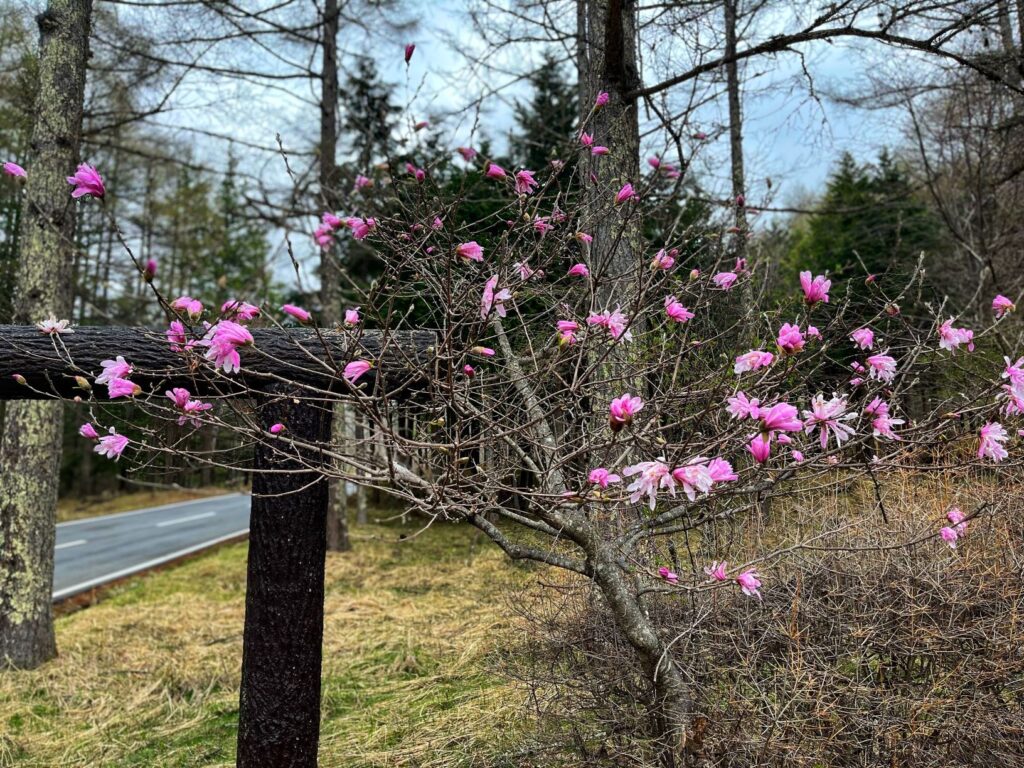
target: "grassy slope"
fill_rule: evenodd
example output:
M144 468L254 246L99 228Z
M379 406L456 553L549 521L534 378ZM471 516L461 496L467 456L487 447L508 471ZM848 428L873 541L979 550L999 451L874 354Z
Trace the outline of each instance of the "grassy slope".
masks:
M502 595L530 578L462 526L437 526L408 541L398 542L399 525L361 527L354 553L328 556L320 765L325 766L454 766L520 764L514 756L531 738L523 694L488 669L499 643L514 642L517 629ZM229 546L176 568L117 587L103 603L57 620L59 659L36 671L0 674L0 766L233 766L242 627L246 545Z

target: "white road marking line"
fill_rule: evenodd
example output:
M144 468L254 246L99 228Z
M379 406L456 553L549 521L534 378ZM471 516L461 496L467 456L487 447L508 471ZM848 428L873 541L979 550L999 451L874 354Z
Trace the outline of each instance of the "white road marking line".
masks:
M160 522L156 524L156 527L165 527L189 522L200 519L208 518L216 515L216 512L211 511L181 518Z
M167 562L249 533L249 527L208 541L203 542L181 550L86 581L54 592L52 599L57 600L137 572L146 570Z
M88 541L84 539L76 540L55 545L55 550L65 549L85 544Z
M196 504L234 500L240 498L247 498L249 494L235 493L228 493L205 497L188 501L178 502L136 510L82 518L57 524L57 528L59 528L105 520L112 518L119 518L166 510L171 508Z

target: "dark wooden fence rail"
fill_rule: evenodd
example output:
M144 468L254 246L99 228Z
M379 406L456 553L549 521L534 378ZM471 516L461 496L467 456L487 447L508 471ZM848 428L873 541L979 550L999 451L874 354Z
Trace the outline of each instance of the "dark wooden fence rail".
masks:
M237 761L238 768L313 768L317 763L321 677L327 501L327 481L311 468L323 460L316 454L297 457L262 441L255 451L239 714ZM327 445L331 434L331 408L302 400L303 386L329 391L345 390L324 362L330 358L341 364L354 357L375 362L368 391L415 392L432 373L435 335L427 330L385 334L368 330L360 336L310 331L253 330L255 344L242 352L242 374L232 377L189 371L181 356L170 350L161 332L138 328L80 328L53 338L32 327L0 326L0 400L44 398L38 391L65 398L83 394L76 386L74 375L92 377L101 371L100 361L121 354L138 369L131 380L160 395L173 386L184 386L197 395L238 393L254 399L264 429L276 422L287 422L289 434L314 445ZM106 392L102 385L94 392L99 397ZM26 384L16 382L14 375L24 377Z

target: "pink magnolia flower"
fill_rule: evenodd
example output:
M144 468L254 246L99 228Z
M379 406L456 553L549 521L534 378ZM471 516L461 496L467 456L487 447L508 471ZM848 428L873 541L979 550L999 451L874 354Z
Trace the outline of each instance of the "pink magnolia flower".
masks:
M1010 382L1010 386L1016 389L1024 388L1024 357L1018 358L1015 362L1011 362L1009 357L1003 357L1006 365L1000 378L1007 378Z
M481 302L481 310L480 314L482 319L487 319L492 309L502 318L506 317L506 310L503 302L513 298L509 289L504 288L499 291L495 291L498 281L498 275L493 275L486 283L483 292Z
M515 262L513 265L518 272L522 281L527 281L535 277L540 278L545 274L543 270L534 270L527 262Z
M948 544L951 549L955 550L957 546L957 542L959 535L957 531L953 527L945 526L940 529L940 537Z
M712 278L712 282L721 289L726 291L730 290L739 277L735 272L721 272L716 274Z
M473 378L475 375L475 369L471 365L467 364L463 366L463 373L469 378Z
M615 204L618 205L622 204L628 201L636 199L638 196L631 183L625 183L615 195Z
M678 575L665 566L661 566L658 570L659 577L672 584L678 584Z
M791 456L794 461L798 463L803 462L805 458L803 453L800 450L794 449L791 452Z
M728 405L726 410L732 418L744 419L745 418L758 418L759 410L759 400L755 398L748 398L746 394L742 391L738 391L734 396L728 398Z
M642 497L647 496L649 508L653 510L656 505L658 491L662 489L674 491L674 479L671 474L669 466L661 460L643 462L623 468L622 474L626 477L638 476L626 489L630 494L630 503L637 503Z
M887 412L878 414L873 418L872 423L873 435L876 437L882 437L893 440L901 440L902 438L893 431L893 427L901 425L906 422L901 419L892 418Z
M575 234L575 238L578 242L588 244L593 241L593 237L589 234L582 232L578 232Z
M714 483L732 482L738 480L739 476L734 472L731 464L727 460L717 457L707 462L707 469Z
M672 469L672 476L674 481L682 486L684 492L691 501L695 501L697 494L708 494L714 484L714 480L703 457L699 457L689 464Z
M785 354L793 354L803 350L805 343L803 334L798 325L786 323L780 328L778 335L777 343L781 352Z
M966 516L958 507L954 506L947 511L946 517L953 527L957 534L962 535L966 534L969 523L965 520Z
M704 568L705 574L713 581L727 581L729 577L726 572L728 564L726 561L719 562L714 560L711 565Z
M772 353L758 350L752 350L739 356L735 360L734 369L734 373L738 375L745 372L757 370L763 367L770 366L774 360L774 356Z
M212 409L213 405L199 400L193 400L188 390L184 388L175 388L165 393L168 398L172 400L177 408L183 411L182 415L178 419L178 426L184 425L187 422L191 422L192 426L199 428L202 424L198 416L200 413Z
M426 172L424 169L417 167L411 163L407 162L405 167L408 173L413 176L417 182L423 182L426 177Z
M760 420L762 432L770 435L776 432L798 432L805 427L798 416L798 410L788 403L782 402L769 407L759 407L756 418Z
M198 318L202 313L204 309L203 304L198 300L188 296L181 296L173 301L170 305L174 310L188 314L192 318Z
M689 310L677 300L675 296L666 296L665 303L665 310L668 317L678 323L684 323L695 317L694 313Z
M112 378L107 384L109 398L114 399L120 397L133 397L141 393L141 387L127 379L119 378Z
M358 379L373 367L371 362L363 360L356 360L347 364L343 372L343 376L349 383L354 385Z
M13 162L5 162L3 165L3 172L7 175L14 177L27 178L27 173L23 167Z
M184 325L179 320L173 320L165 332L166 337L173 352L181 352L186 345L187 338Z
M661 161L659 157L654 156L647 158L647 162L653 169L658 170L661 165Z
M587 265L583 263L576 263L568 271L568 276L573 276L586 277L590 275Z
M221 368L229 374L240 370L240 356L237 348L253 343L253 337L247 328L230 320L222 320L211 328L202 343L208 348L205 358L214 362L216 368Z
M591 154L595 156L602 156L606 155L610 153L610 149L608 147L600 145L593 145L591 148Z
M883 353L868 357L866 361L869 369L869 378L878 380L884 382L891 382L895 378L896 372L896 363L895 359Z
M494 349L486 347L480 346L472 346L469 351L474 354L485 357L494 357L496 353Z
M483 261L483 249L475 240L460 244L456 248L456 254L461 257L467 260L481 262Z
M850 338L861 350L872 350L874 342L874 334L872 330L865 327L856 330L852 332Z
M609 423L613 431L618 431L624 426L628 425L632 422L633 416L643 409L644 403L640 397L635 397L627 393L617 398L612 400L609 406Z
M822 339L821 334L818 328L810 324L807 329L806 334L807 338L811 338Z
M621 481L621 476L611 473L606 468L600 467L590 470L588 477L589 484L597 485L603 489L608 487L609 484L617 483Z
M114 379L119 378L123 379L128 377L133 371L133 366L126 361L124 357L119 355L113 360L105 360L101 361L102 373L94 379L97 385L107 384Z
M819 302L828 303L831 283L824 275L819 275L812 278L812 273L809 271L802 271L799 276L801 285L805 298L805 302L809 305L813 305Z
M1003 445L1010 437L1003 426L997 422L988 422L981 428L979 446L977 453L978 458L988 458L997 463L1009 456Z
M358 174L355 178L354 183L354 187L357 191L367 187L373 186L374 183L372 179L362 174Z
M600 326L606 328L613 339L618 340L620 338L627 342L632 340L632 335L628 328L629 318L623 314L618 306L613 312L597 313L593 313L589 315L586 321L588 325Z
M549 217L536 217L533 222L533 227L535 231L543 237L551 228Z
M156 275L158 270L158 265L156 259L148 259L145 264L142 273L143 278L148 282L152 282Z
M249 303L235 299L230 299L221 306L221 313L229 319L233 319L240 322L244 322L252 320L259 316L260 312L259 307Z
M762 584L759 578L759 575L755 569L751 568L739 574L736 579L742 591L745 595L762 599L759 590Z
M369 217L364 219L357 217L350 217L347 221L348 225L351 229L353 238L359 241L363 240L371 233L376 230L377 222L375 218Z
M275 423L269 427L269 432L275 435L279 434L284 431L285 427L282 423Z
M67 182L76 187L72 192L72 198L77 199L87 195L102 199L105 194L104 182L97 170L87 164L83 163L78 166L75 175L66 178Z
M36 326L40 332L53 336L61 334L74 334L74 329L70 327L70 321L65 319L59 320L53 314L50 317L37 323Z
M966 344L968 351L974 351L973 335L973 331L965 328L952 328L953 319L951 318L942 323L938 331L940 338L939 348L953 351L962 344Z
M330 249L333 245L335 241L333 231L330 227L322 225L314 231L313 237L315 242L325 251Z
M507 174L504 168L494 163L489 163L485 172L485 176L488 178L497 179L502 179L506 178Z
M94 440L98 439L99 435L93 424L89 423L85 423L79 427L79 434L83 437Z
M466 162L471 162L477 157L478 153L474 148L468 147L458 147L457 151L462 157Z
M298 306L290 304L286 304L281 307L281 311L297 320L299 322L303 324L309 323L311 321L312 317L311 313Z
M803 412L805 422L804 431L809 435L814 433L815 429L819 430L820 443L822 450L826 450L829 434L833 435L838 448L855 433L854 429L843 422L856 418L856 413L847 411L847 402L845 398L834 395L830 400L826 401L823 395L819 394L811 399L811 409Z
M558 340L559 345L573 345L577 340L575 335L578 330L579 326L577 322L568 320L557 320Z
M321 219L322 227L327 230L334 231L342 228L347 225L346 221L329 211L326 211L322 213Z
M355 326L359 324L361 320L359 312L359 306L354 308L346 309L344 313L344 324L350 326Z
M675 263L675 256L679 253L675 248L668 252L664 249L660 249L652 261L650 266L654 270L662 270L666 271L672 268Z
M681 173L677 167L669 163L662 163L660 170L666 178L671 180L678 179L681 175Z
M590 133L582 132L579 137L579 142L582 146L589 147L593 146L593 137Z
M539 186L533 175L533 172L525 169L518 171L515 175L515 188L516 194L527 195L531 194L535 188Z
M610 97L608 93L603 91L599 92L595 100L595 108L600 108L606 105L609 101Z
M405 46L404 53L404 59L406 64L408 65L412 57L416 47L415 44L410 43Z
M751 454L757 463L762 464L767 461L770 455L771 445L771 437L761 434L757 434L752 438L746 448Z
M1000 318L1007 313L1015 310L1015 304L1008 298L1000 294L995 297L992 302L992 309L996 317Z
M117 433L112 426L109 430L109 434L99 438L97 445L92 449L98 454L115 461L119 459L130 442L128 438Z
M165 394L174 404L179 409L184 408L191 398L191 394L189 390L185 388L178 387L171 390L166 391Z

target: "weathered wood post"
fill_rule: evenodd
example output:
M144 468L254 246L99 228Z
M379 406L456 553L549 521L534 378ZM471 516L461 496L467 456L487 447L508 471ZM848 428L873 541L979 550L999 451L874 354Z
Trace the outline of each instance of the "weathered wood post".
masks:
M318 448L295 449L292 439L309 446L328 446L331 432L332 393L338 390L337 364L355 353L377 363L374 372L365 376L369 390L395 399L423 385L433 366L435 335L428 331L342 333L254 329L254 346L242 351L242 371L236 376L191 371L166 342L162 332L139 328L82 328L54 339L31 326L0 326L0 400L70 398L81 394L74 376L95 377L103 360L119 353L136 367L131 379L152 394L181 385L197 396L240 396L255 399L262 429L279 422L287 427L278 439L260 441L255 454L241 682L237 763L240 768L300 768L317 765L328 484L319 469L324 463Z
M260 443L256 449L253 478L236 766L243 768L274 766L309 768L316 766L319 729L328 482L315 468L324 460L316 454L298 457L287 446L290 437L316 445L330 444L332 405L314 405L292 398L286 389L276 388L259 405L259 418L264 430L276 423L285 423L280 449L272 443Z

